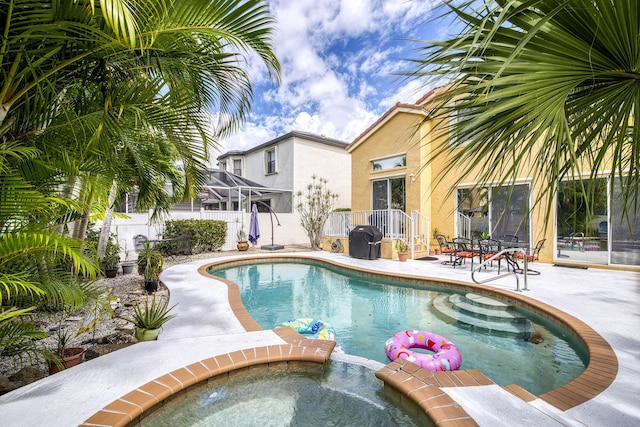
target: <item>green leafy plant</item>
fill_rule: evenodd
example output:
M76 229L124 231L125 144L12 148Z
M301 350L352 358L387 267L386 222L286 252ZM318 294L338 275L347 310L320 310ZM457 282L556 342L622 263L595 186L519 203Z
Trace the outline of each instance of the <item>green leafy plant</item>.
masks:
M105 268L116 268L120 261L120 246L116 243L110 240L109 239L106 250L105 255L101 261L101 265Z
M239 224L238 227L236 235L237 241L238 242L243 242L247 241L247 234L244 228L243 224Z
M188 236L191 244L191 249L193 253L208 252L219 250L225 243L227 231L227 221L217 220L186 219L184 220L176 220L166 221L163 234L163 238L167 239ZM171 249L168 244L164 243L158 246L158 250L164 253Z
M147 298L145 302L144 306L138 305L134 306L134 312L131 319L123 319L133 324L136 328L145 329L158 329L164 325L167 322L177 316L169 313L176 306L174 305L169 308L167 299L158 300L155 296L152 298Z
M137 265L138 273L145 278L145 281L158 281L160 273L162 272L164 259L162 254L147 243L144 249L138 255Z
M408 252L408 246L407 242L401 239L397 239L396 242L396 250L399 252Z
M103 268L113 268L117 267L120 260L120 253L122 249L117 240L117 236L113 233L110 234L106 244L105 253L104 257L100 261L99 265ZM87 254L94 255L97 251L99 236L99 232L96 228L91 228L86 231L85 245L86 243Z

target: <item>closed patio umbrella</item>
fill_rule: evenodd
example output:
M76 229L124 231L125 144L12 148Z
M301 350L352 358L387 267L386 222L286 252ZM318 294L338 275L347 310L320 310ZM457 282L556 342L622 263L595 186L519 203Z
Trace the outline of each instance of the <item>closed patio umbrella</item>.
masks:
M255 203L252 205L252 209L249 229L249 233L248 237L250 242L254 245L256 245L258 240L260 236L258 217L257 205Z

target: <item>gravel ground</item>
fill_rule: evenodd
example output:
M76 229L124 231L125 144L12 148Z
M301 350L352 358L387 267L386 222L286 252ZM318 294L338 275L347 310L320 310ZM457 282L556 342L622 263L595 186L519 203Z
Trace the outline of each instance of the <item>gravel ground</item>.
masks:
M83 347L85 351L85 361L138 342L133 336L133 325L122 319L131 318L134 306L140 303L144 304L145 300L150 297L144 289L144 280L135 269L132 274L123 275L120 270L116 278L103 278L96 281L97 285L104 287L105 291L110 290L117 302L113 317L106 315L102 317L93 331L76 334L85 317L82 313L74 313L61 323L56 319L42 315L37 316L36 322L44 330L50 333L49 337L38 342L42 347L55 350L57 345L57 329L61 328L66 331L72 339L67 347ZM36 361L32 364L18 364L15 359L0 356L0 395L9 391L35 381L48 375L48 366L44 360ZM218 252L204 253L174 258L165 258L164 269L168 268L175 264L240 253L235 252ZM159 298L169 298L169 291L162 283L154 295ZM299 247L286 247L285 252L305 250L310 248L301 246ZM249 251L242 253L249 255L262 251L252 247Z

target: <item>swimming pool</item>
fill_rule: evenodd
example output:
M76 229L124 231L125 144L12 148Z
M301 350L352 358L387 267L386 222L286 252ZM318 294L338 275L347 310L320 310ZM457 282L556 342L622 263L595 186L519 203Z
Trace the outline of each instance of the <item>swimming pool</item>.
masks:
M456 344L463 356L462 369L479 369L499 385L518 384L534 394L538 395L562 386L582 373L588 361L587 353L580 343L566 331L530 312L526 312L535 339L525 335L498 333L461 322L442 312L441 306L456 293L443 287L424 285L354 273L349 270L308 261L282 262L254 261L249 265L237 265L209 270L212 274L232 281L238 284L244 306L263 329L271 329L276 325L292 318L313 317L329 322L336 330L338 344L348 353L385 363L389 362L384 352L384 342L398 331L408 329L431 331L448 338ZM481 318L474 323L482 324Z

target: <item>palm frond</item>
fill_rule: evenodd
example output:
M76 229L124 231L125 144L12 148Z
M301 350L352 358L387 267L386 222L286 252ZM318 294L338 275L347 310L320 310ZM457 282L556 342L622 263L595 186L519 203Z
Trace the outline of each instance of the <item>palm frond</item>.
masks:
M587 175L593 180L605 173L624 182L623 199L637 206L640 193L639 132L635 126L639 119L640 93L637 76L640 72L640 6L634 1L612 2L608 0L533 0L521 2L488 0L483 2L466 1L455 6L453 1L445 1L451 13L465 28L460 34L442 42L425 42L414 71L408 74L418 78L448 78L450 83L432 98L428 118L439 124L439 128L432 136L438 141L432 159L447 159L445 174L457 174L459 183L480 171L478 188L492 182L507 185L520 176L529 176L543 191L536 202L546 201L551 208L557 187L547 184Z

